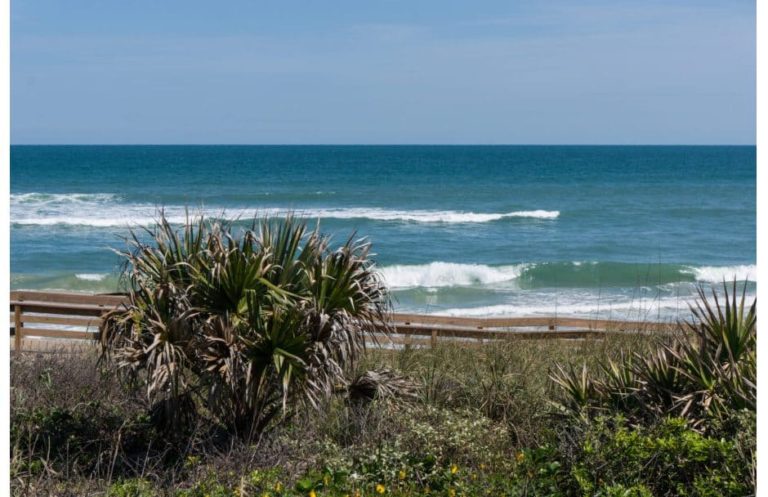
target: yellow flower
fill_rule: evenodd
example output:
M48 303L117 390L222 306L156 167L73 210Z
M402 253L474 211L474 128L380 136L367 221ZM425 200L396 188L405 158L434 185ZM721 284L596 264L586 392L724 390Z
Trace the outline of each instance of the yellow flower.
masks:
M450 488L448 492L449 497L454 497L456 496L456 492L455 489L451 488Z
M480 466L479 466L481 470L485 470L485 464L483 463L481 463Z
M325 486L326 486L330 485L331 481L331 479L330 475L325 475L323 478L323 482Z
M282 488L282 486L281 482L277 482L274 487L275 491L277 492L281 492Z
M398 476L400 480L404 480L406 477L406 471L401 469L398 474Z
M315 491L314 490L310 490L309 495L308 493L308 497L317 497L317 495Z
M471 476L472 480L477 480L477 474L475 473L474 472Z
M375 489L376 493L381 494L385 493L385 489L384 485L383 485L379 483L378 485L377 483Z
M515 458L517 462L521 462L524 460L525 456L523 452L517 452L515 456Z
M453 464L450 469L451 474L454 475L458 472L458 467L454 464Z

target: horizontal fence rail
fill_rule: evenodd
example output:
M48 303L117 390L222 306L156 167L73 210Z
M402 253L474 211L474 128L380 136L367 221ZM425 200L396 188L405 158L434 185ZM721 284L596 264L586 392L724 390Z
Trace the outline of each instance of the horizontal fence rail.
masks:
M396 313L392 315L389 332L375 333L371 341L379 345L395 345L435 346L439 341L470 342L516 339L571 339L600 338L609 333L634 332L665 332L673 330L673 324L651 322L596 320L567 317L473 318ZM11 330L15 350L22 350L24 339L59 339L68 343L98 339L101 319L104 314L120 305L129 303L126 295L97 295L57 292L13 291L10 296L10 316Z

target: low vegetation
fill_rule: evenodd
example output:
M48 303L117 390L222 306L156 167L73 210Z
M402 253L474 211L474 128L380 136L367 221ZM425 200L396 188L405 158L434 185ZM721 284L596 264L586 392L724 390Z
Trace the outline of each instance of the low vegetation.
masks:
M477 347L445 342L434 348L364 349L363 336L379 325L388 311L387 296L368 263L366 246L352 242L330 251L327 240L290 219L285 225L264 223L235 238L224 228L197 224L180 233L161 223L146 245L136 237L127 268L133 305L107 319L103 346L81 354L19 354L11 360L11 486L15 495L196 496L410 496L414 495L605 496L743 496L755 492L756 311L731 284L720 298L702 293L689 322L681 325L678 335L618 334L601 339L498 342Z

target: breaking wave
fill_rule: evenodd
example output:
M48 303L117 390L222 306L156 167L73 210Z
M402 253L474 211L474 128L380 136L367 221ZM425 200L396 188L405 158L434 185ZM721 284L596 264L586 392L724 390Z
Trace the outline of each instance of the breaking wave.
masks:
M63 225L99 227L118 227L153 224L156 220L159 209L157 205L122 202L118 195L103 193L89 194L77 193L59 194L37 193L11 194L11 222L15 225L35 225L40 226ZM524 218L539 220L551 220L559 217L560 211L540 210L522 210L503 213L483 213L447 210L398 210L370 207L289 209L272 207L208 207L204 209L189 208L190 215L203 214L214 217L225 216L251 219L255 215L283 216L292 212L307 218L334 219L355 219L396 222L461 224L494 222L505 219ZM173 223L183 223L187 216L187 208L180 206L168 206L163 209L168 220Z
M463 286L491 286L501 284L513 284L521 288L548 288L553 287L568 288L631 287L653 286L684 282L718 283L724 281L731 281L735 277L737 281L756 281L756 265L716 266L695 266L676 264L655 264L604 262L577 262L530 263L496 266L440 262L418 265L397 265L382 267L379 271L388 286L394 289L402 289L423 287L432 288Z

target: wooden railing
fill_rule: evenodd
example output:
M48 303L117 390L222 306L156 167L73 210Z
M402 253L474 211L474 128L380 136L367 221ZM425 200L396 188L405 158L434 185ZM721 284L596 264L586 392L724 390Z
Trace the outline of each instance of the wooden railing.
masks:
M632 332L663 332L672 329L670 324L626 321L596 320L566 317L486 318L468 318L410 314L394 314L390 333L380 333L375 336L375 343L398 345L408 344L434 346L440 340L470 342L507 339L569 339L600 338L609 333ZM23 350L23 339L60 339L72 344L76 341L97 339L101 317L106 312L128 301L125 295L95 295L55 292L11 291L10 310L11 331L15 350Z
M38 338L80 340L93 340L98 338L98 332L102 314L127 301L126 297L121 295L95 295L55 292L11 291L10 299L12 331L15 350L21 350L23 338Z
M673 330L674 326L668 323L604 320L598 320L568 317L528 317L506 318L475 318L397 313L393 315L393 332L383 340L397 344L414 343L433 346L442 339L471 341L522 339L570 339L601 338L610 333L643 332L665 333ZM414 342L414 337L420 340Z

